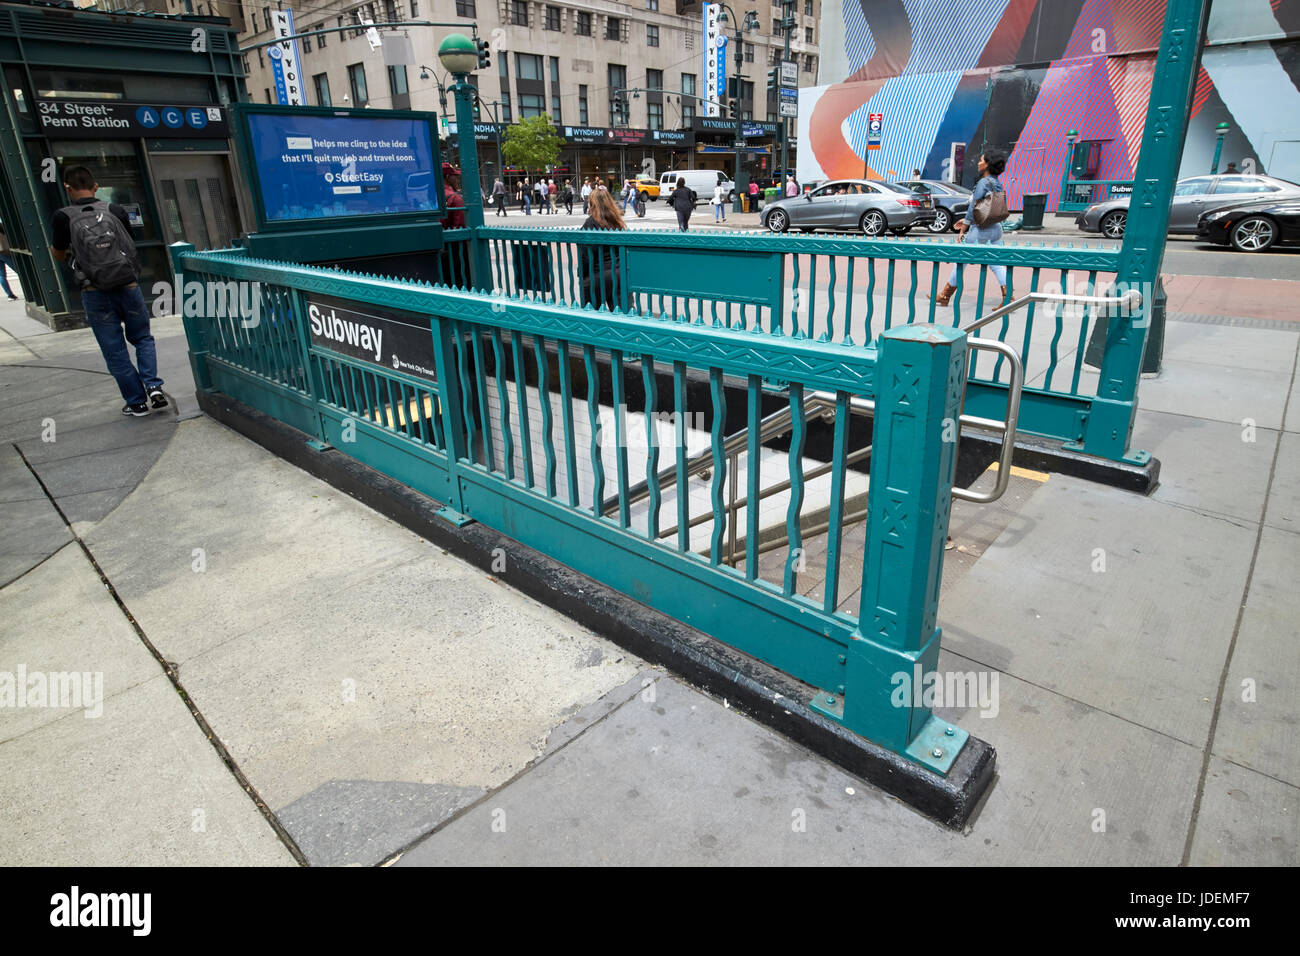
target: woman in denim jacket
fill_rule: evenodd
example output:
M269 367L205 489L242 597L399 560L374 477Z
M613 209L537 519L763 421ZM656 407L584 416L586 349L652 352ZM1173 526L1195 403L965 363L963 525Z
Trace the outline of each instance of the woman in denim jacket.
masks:
M972 193L970 203L964 219L958 225L960 240L983 244L1002 244L1003 232L1001 222L982 227L974 223L974 210L977 202L994 192L1000 192L1004 190L997 178L1004 170L1006 161L1005 156L999 152L990 149L981 156L978 166L980 177ZM945 287L935 300L939 306L947 306L956 290L955 282L961 265L954 265ZM1003 300L1006 296L1006 267L999 265L989 265L1001 289Z

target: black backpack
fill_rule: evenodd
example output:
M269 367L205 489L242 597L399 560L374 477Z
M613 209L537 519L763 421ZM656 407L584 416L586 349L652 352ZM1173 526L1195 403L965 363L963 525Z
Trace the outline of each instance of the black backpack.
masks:
M107 203L98 200L91 203L64 207L63 212L68 216L74 271L80 281L99 290L109 291L127 286L138 281L140 271L134 243L126 228L111 211Z

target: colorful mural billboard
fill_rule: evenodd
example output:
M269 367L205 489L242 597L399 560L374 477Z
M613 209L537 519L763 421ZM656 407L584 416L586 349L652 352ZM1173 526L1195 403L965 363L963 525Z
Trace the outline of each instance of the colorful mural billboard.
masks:
M798 176L805 182L844 177L903 178L920 168L926 178L954 179L971 186L982 148L999 148L1010 156L1003 179L1013 209L1025 193L1046 192L1049 210L1055 209L1067 162L1067 133L1078 132L1074 163L1085 179L1131 180L1136 166L1164 14L1165 0L900 0L843 0L823 3L821 79L831 83L800 91ZM1209 172L1219 123L1229 124L1220 167L1234 161L1238 168L1300 182L1300 0L1237 0L1213 4L1183 160L1182 176ZM890 118L877 149L873 140L869 117L882 114ZM950 170L953 144L966 144L964 169Z

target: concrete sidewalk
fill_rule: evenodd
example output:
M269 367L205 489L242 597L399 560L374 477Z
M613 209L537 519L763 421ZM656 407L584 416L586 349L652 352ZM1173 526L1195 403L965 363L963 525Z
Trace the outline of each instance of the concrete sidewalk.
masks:
M1170 323L1164 374L1144 382L1136 443L1163 459L1162 486L1148 499L1059 476L1027 483L984 538L978 512L954 512L951 576L939 607L946 640L940 671L981 675L998 693L985 705L939 711L998 748L999 777L966 833L948 832L845 772L511 589L508 540L500 574L485 575L195 411L179 322L155 323L165 380L180 409L129 420L88 331L50 333L0 304L0 675L86 673L103 684L75 706L0 706L0 861L9 864L209 864L784 863L1292 864L1300 863L1300 750L1293 733L1300 678L1294 569L1300 550L1300 412L1293 394L1299 332Z

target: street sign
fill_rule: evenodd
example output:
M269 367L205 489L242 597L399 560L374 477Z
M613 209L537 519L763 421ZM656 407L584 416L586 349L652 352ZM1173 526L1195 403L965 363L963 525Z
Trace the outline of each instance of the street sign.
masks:
M781 87L780 92L779 114L783 117L798 117L798 90L794 88Z
M780 81L782 86L798 87L798 61L782 60L781 67Z
M881 148L883 137L883 114L879 113L870 113L869 120L866 149L871 150L877 150Z
M293 39L284 39L268 49L276 89L277 101L283 105L305 105L300 73L297 41ZM295 32L292 10L279 10L272 14L273 30L277 38L291 38Z

